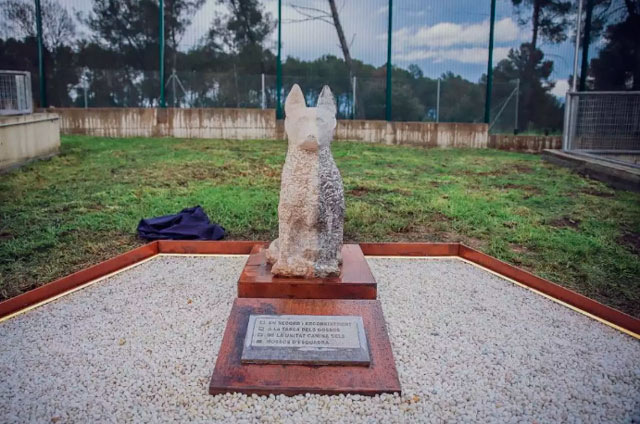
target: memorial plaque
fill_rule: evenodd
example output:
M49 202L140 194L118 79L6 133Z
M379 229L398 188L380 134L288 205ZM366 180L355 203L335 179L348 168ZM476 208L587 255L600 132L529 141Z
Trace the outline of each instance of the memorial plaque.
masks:
M242 363L280 364L342 365L370 365L370 357L362 316L328 316L306 315L250 315L241 358Z

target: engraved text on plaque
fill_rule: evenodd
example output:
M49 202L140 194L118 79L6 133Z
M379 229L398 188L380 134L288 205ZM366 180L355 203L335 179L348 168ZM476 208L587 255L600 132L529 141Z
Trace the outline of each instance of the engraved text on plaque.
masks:
M318 365L369 365L370 361L368 346L362 316L324 316L302 315L250 315L241 359L243 363L309 364Z

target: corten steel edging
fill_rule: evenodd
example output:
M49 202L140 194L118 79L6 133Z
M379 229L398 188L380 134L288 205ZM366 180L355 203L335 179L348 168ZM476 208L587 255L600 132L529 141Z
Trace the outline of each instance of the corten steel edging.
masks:
M63 293L73 289L86 283L141 261L152 256L158 255L158 242L152 242L112 258L93 266L84 269L29 291L7 300L0 302L0 318L4 317Z
M255 244L266 243L258 241L189 241L167 240L160 240L158 243L158 253L185 254L233 254L248 255Z
M640 319L637 319L618 310L607 306L587 297L542 278L464 245L460 243L459 256L493 271L499 274L512 279L526 286L541 292L553 298L566 303L576 308L623 328L636 334L640 334Z
M640 336L640 320L618 310L610 307L523 270L480 252L461 243L360 243L361 248L366 256L412 256L416 257L425 256L456 256L467 260L513 280L525 286L540 292L584 312L636 334Z
M459 256L459 243L436 243L415 242L411 243L360 243L360 246L365 256L454 256Z
M640 336L640 320L544 279L459 243L361 243L360 246L365 256L412 256L416 257L427 256L456 256L467 260L513 280L582 311ZM175 254L249 254L254 245L263 242L255 241L156 241L120 255L7 300L0 302L0 319L73 289L89 282L153 256L164 253Z

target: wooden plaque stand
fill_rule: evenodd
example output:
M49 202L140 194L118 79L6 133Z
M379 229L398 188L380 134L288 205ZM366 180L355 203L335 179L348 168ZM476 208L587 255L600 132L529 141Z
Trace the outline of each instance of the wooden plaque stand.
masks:
M210 395L233 392L262 395L275 394L295 395L304 393L327 394L348 393L352 394L373 395L384 393L400 393L401 389L382 310L380 302L376 300L337 300L287 299L253 299L241 298L235 300L226 327L209 388ZM241 364L241 356L250 314L269 315L354 315L362 317L371 359L370 366L249 364Z
M377 299L377 285L359 245L353 244L344 245L342 250L343 262L339 276L324 278L284 277L278 277L271 274L271 266L266 261L264 244L256 244L252 250L238 282L238 298L279 298L302 299Z

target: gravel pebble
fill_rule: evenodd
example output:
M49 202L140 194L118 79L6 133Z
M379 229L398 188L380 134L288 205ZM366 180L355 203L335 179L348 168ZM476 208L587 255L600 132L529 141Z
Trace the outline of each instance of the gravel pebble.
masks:
M458 259L408 259L372 258L368 260L376 278L403 390L403 396L282 396L208 395L207 388L235 293L235 284L247 257L159 257L0 324L0 422L181 422L288 423L311 422L341 423L446 422L637 422L640 418L640 342L626 335Z

